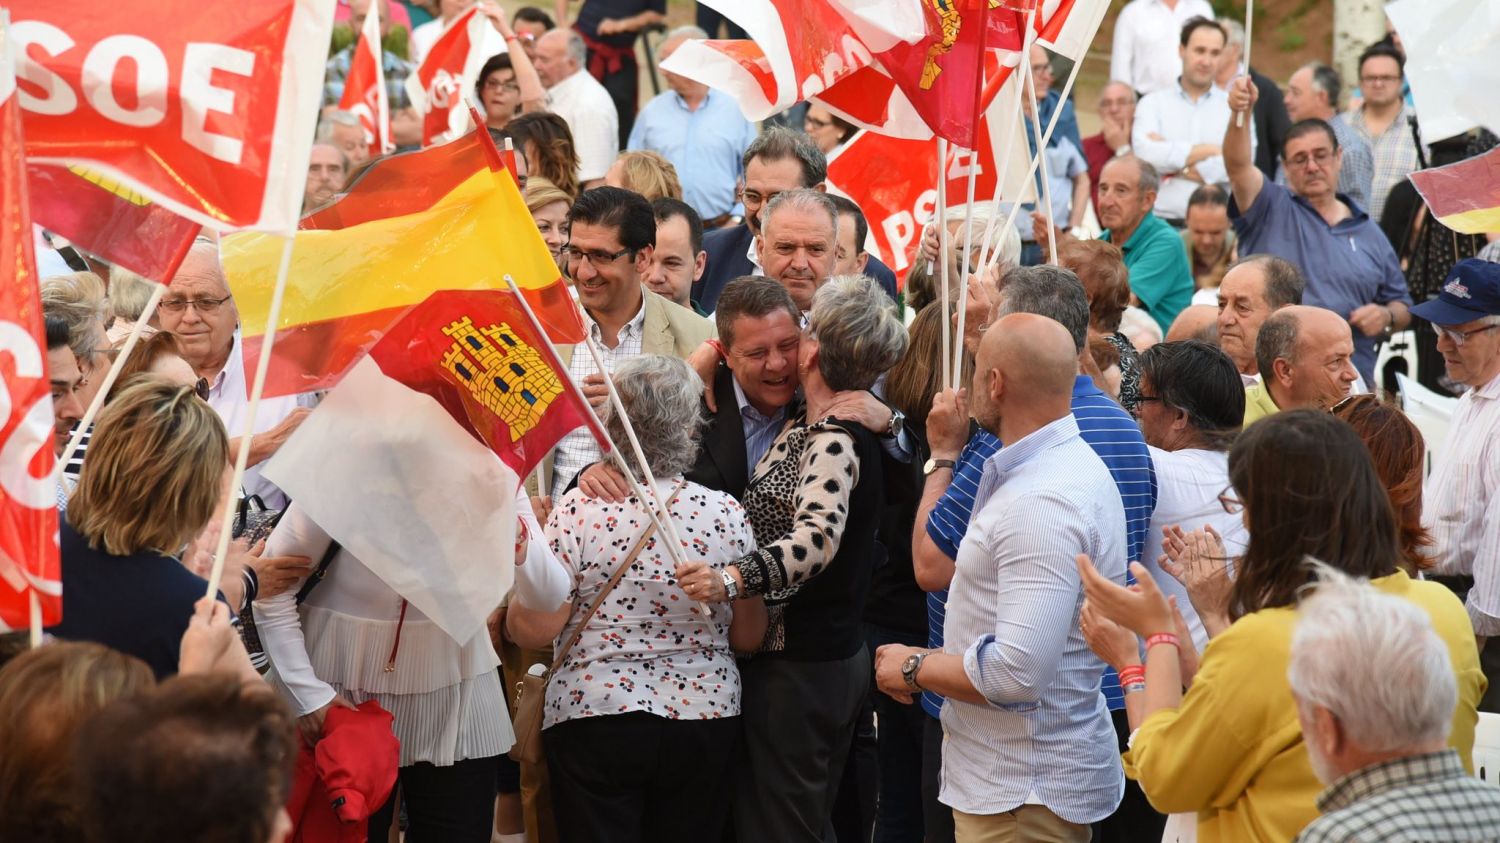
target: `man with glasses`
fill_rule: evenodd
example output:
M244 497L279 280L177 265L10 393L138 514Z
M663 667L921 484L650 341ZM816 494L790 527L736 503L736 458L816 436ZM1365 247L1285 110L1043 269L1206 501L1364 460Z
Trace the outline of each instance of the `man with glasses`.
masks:
M600 187L583 192L569 212L570 240L561 251L584 313L589 342L596 346L607 371L601 372L590 349L559 345L558 350L573 379L597 408L608 399L604 379L620 361L644 354L662 354L686 358L714 332L709 321L645 288L643 279L652 269L657 222L651 204L635 192L613 187ZM582 469L603 456L589 431L580 429L561 439L554 454L551 490L559 499Z
M243 361L237 311L220 262L218 246L205 238L194 242L158 305L160 327L174 336L178 352L200 378L208 380L207 400L223 421L230 438L231 453L236 453L249 409L249 382ZM311 393L297 396L262 397L257 408L243 488L246 494L258 496L269 509L283 509L288 500L278 487L260 476L260 468L295 431L316 401Z
M1370 217L1379 223L1387 199L1393 187L1419 168L1420 157L1413 128L1417 117L1403 99L1404 56L1392 46L1377 43L1366 50L1359 60L1360 85L1364 103L1349 115L1350 126L1368 143L1373 155L1374 168L1369 207Z
M1367 384L1376 383L1374 365L1379 344L1410 323L1410 296L1397 256L1379 226L1364 210L1340 197L1337 190L1343 159L1334 130L1322 119L1301 120L1289 129L1280 152L1290 188L1271 183L1253 163L1248 118L1240 125L1231 119L1223 141L1224 159L1232 190L1230 212L1243 254L1266 253L1289 261L1300 268L1305 279L1304 303L1335 312L1352 327L1354 336L1354 366ZM1231 83L1228 100L1232 111L1249 115L1259 91L1243 76Z
M694 284L693 298L705 312L713 312L718 296L729 281L742 275L765 275L756 246L756 238L761 232L761 213L767 203L781 192L802 188L824 191L827 168L826 156L804 135L781 127L772 127L763 132L746 150L742 159L744 174L740 197L744 207L745 218L742 224L709 232L704 237L704 248L708 256L707 267L701 279Z
M1448 377L1469 388L1454 411L1442 458L1425 487L1423 524L1435 540L1431 552L1441 579L1464 599L1480 646L1481 665L1491 686L1479 705L1481 711L1500 712L1500 264L1467 258L1454 266L1438 296L1413 308L1413 313L1433 323L1438 332L1437 349L1443 356Z

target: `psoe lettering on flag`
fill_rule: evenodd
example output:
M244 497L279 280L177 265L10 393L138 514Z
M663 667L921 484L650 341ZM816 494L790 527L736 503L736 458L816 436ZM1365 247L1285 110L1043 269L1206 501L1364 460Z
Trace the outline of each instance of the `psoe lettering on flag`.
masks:
M485 619L511 584L517 489L521 478L568 432L583 425L605 440L542 333L510 291L439 291L414 308L363 357L273 458L266 471L318 525L455 640L464 642L483 632Z
M389 157L377 162L339 199L305 218L296 236L281 316L264 395L277 396L329 388L412 308L440 289L471 290L506 289L506 275L514 280L554 342L580 342L584 335L578 312L510 174L504 168L486 130L481 129L449 144ZM263 343L284 241L278 236L248 231L223 238L220 255L239 312L247 374L254 371Z
M470 129L471 120L465 93L472 90L480 70L489 56L486 51L487 31L493 26L476 5L453 20L435 42L416 71L407 78L406 87L414 108L423 120L422 147L459 137Z
M44 627L61 622L62 596L58 538L59 523L56 486L52 476L54 464L54 418L46 363L47 349L34 255L23 149L22 123L16 96L13 44L9 38L10 26L0 10L0 15L0 138L0 205L11 218L0 230L0 632L28 628L32 595L38 598Z
M334 6L325 0L263 0L229 4L184 0L123 3L112 0L10 0L17 53L18 99L24 114L28 162L63 165L80 164L127 184L174 213L220 230L243 228L287 233L296 229L315 119L318 113Z
M381 29L379 14L383 4L371 2L352 58L339 108L354 114L359 118L370 157L375 158L393 151L395 147L390 141L389 106L384 74Z

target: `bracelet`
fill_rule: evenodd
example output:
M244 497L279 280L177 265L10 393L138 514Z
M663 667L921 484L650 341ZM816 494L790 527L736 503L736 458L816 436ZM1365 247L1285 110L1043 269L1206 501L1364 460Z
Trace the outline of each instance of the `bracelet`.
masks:
M1152 647L1158 644L1168 644L1180 650L1180 646L1178 638L1174 633L1158 633L1150 636L1146 639L1145 650L1149 652Z
M1118 671L1118 676L1121 686L1137 683L1143 683L1145 680L1145 668L1141 665L1130 665L1123 668Z
M1128 695L1129 694L1139 692L1144 692L1146 689L1146 684L1143 682L1137 682L1122 686L1123 693Z

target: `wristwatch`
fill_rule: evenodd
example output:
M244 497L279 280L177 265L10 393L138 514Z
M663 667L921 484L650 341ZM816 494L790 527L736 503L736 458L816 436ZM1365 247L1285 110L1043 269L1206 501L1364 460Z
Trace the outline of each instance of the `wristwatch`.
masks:
M929 653L924 651L911 654L904 660L901 671L903 680L910 690L917 691L925 691L917 682L917 676L923 661Z
M738 598L740 588L738 583L729 571L726 569L721 571L721 580L725 588L726 595L725 602L731 602Z
M1131 154L1132 150L1132 146L1128 143L1127 143L1114 150L1114 156L1119 157Z
M898 437L904 432L905 416L899 409L892 407L892 415L884 432L884 436L892 438Z
M931 476L936 470L942 468L953 469L956 463L951 459L944 459L932 458L926 461L923 471L925 477Z

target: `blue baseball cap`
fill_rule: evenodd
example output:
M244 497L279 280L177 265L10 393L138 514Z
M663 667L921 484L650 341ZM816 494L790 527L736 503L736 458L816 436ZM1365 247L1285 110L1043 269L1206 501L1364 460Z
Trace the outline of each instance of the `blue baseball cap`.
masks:
M1440 325L1458 325L1493 315L1500 315L1500 263L1473 258L1459 261L1448 274L1438 297L1413 306L1411 313L1432 323Z

